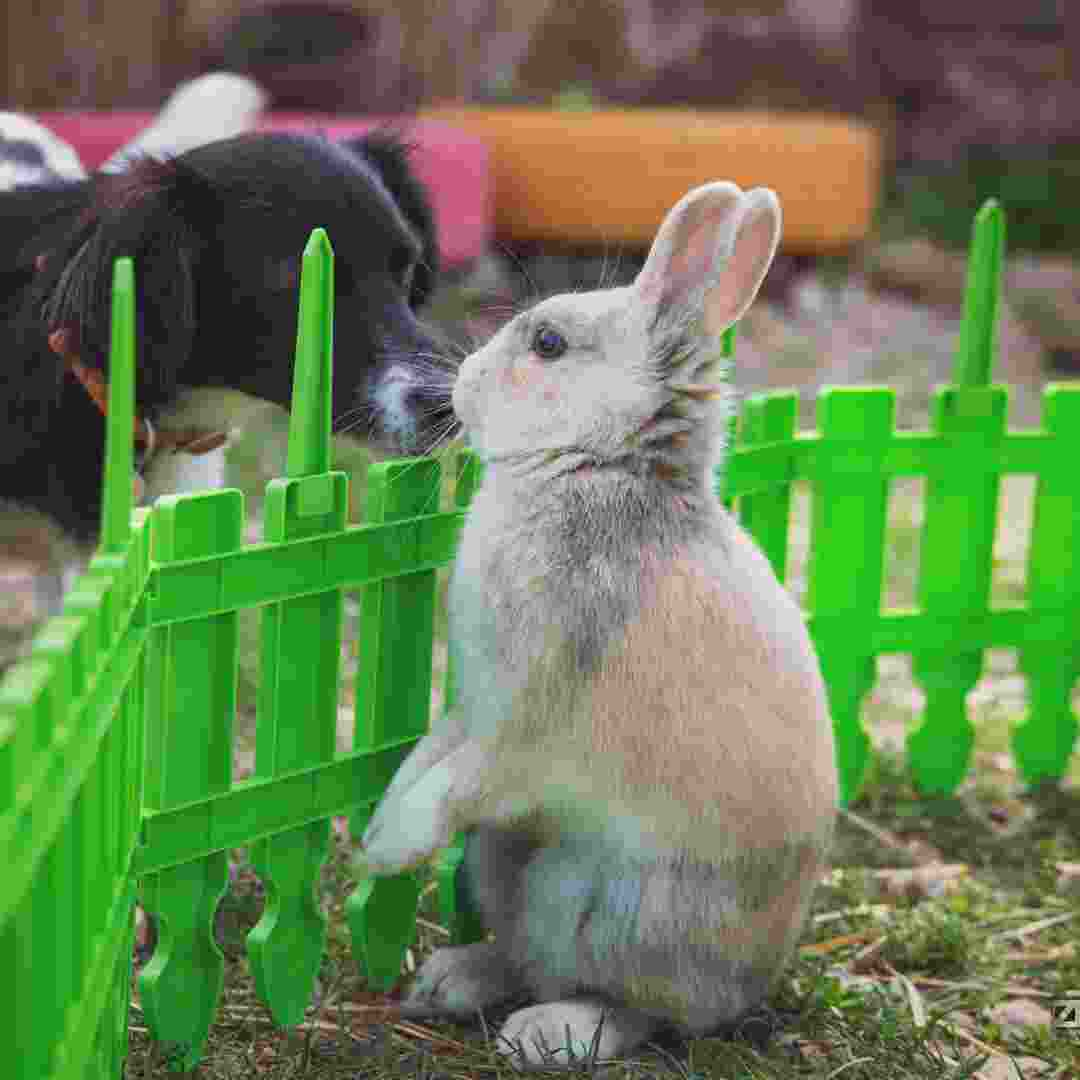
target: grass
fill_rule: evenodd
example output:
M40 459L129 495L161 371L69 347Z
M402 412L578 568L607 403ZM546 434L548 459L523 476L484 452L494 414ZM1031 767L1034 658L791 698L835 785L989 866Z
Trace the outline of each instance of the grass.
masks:
M918 716L919 698L904 657L879 658L879 680L864 706L864 722L877 747L871 774L858 801L841 817L830 876L820 886L799 950L767 1005L734 1036L660 1042L615 1065L583 1064L568 1075L622 1078L742 1078L880 1080L1011 1076L1059 1078L1080 1075L1080 1038L1051 1030L1047 1009L1053 997L1080 990L1080 895L1059 889L1057 864L1080 862L1080 754L1063 790L1023 794L1008 755L1008 738L1024 704L1011 653L988 652L985 673L971 697L977 737L972 774L953 798L927 800L912 790L898 746ZM194 1074L207 1080L370 1078L510 1077L515 1070L494 1051L493 1037L510 1009L494 1010L475 1024L408 1023L395 1013L394 996L368 991L351 958L342 908L349 888L347 845L335 829L335 846L322 874L321 893L328 918L328 946L318 986L304 1023L291 1031L276 1030L255 994L242 941L262 909L262 889L240 850L234 853L234 882L216 917L218 939L226 958L225 994L203 1063ZM911 604L916 581L921 485L904 482L891 499L886 591L888 604ZM995 604L1022 602L1023 545L1016 541L1029 514L1030 491L1021 484L1005 493L1003 526L995 550ZM147 1031L135 997L126 1076L133 1079L174 1076ZM426 887L405 977L444 941L430 882ZM788 582L798 596L805 588L808 499L797 491ZM1008 1010L1020 1008L1031 1023L1015 1024ZM244 484L259 480L249 461Z
M838 1074L868 1080L896 1077L965 1077L994 1055L1024 1059L1024 1076L1066 1077L1080 1071L1080 1040L1051 1032L1047 1022L1019 1028L1004 1022L994 1008L1013 1001L1044 1009L1052 998L1080 988L1080 954L1076 947L1080 900L1056 892L1056 863L1080 859L1080 789L1018 799L1016 821L1004 826L995 811L1004 799L1016 799L1010 783L970 785L956 798L927 803L909 789L898 757L884 750L864 795L840 822L833 871L820 888L799 951L764 1012L739 1035L658 1044L617 1065L570 1071L572 1076L830 1078ZM262 890L238 852L234 885L218 916L218 937L227 959L226 993L199 1076L215 1080L258 1075L270 1078L510 1077L515 1071L493 1053L492 1035L508 1010L491 1013L485 1024L408 1023L395 1016L392 999L367 991L350 958L342 911L347 882L347 846L339 840L321 878L329 919L329 944L317 993L304 1024L289 1032L275 1029L254 994L242 940L259 916ZM170 1077L133 1006L128 1077ZM967 865L963 877L927 869L928 889L892 892L884 869L956 863ZM408 967L415 967L442 940L431 892L426 894Z

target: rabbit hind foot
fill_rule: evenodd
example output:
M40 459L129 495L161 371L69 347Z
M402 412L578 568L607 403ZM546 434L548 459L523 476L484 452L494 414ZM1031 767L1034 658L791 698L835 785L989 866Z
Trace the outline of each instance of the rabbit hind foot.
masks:
M527 1069L580 1064L592 1058L597 1061L625 1054L649 1038L659 1027L658 1021L636 1010L618 1007L597 998L581 997L540 1004L517 1010L506 1020L497 1038L498 1048L516 1067Z
M442 1016L458 1019L471 1019L481 1010L517 996L524 989L521 980L500 951L491 943L478 943L462 946L438 948L421 967L414 982L401 1006L403 1015L418 1017Z

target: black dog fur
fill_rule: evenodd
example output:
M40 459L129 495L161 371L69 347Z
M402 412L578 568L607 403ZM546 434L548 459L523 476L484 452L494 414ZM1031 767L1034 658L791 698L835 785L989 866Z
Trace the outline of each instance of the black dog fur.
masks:
M92 541L100 526L105 421L86 392L48 345L49 332L64 328L80 363L105 372L107 365L110 284L114 259L125 254L134 257L137 287L137 410L151 422L165 422L184 387L224 386L288 407L291 393L301 252L313 227L325 226L335 253L334 430L350 430L388 453L423 453L451 428L451 366L414 314L430 294L438 268L432 213L425 192L409 168L407 147L385 132L344 144L296 134L248 134L202 146L165 163L145 159L119 175L96 174L88 180L18 189L0 196L0 496L45 512L78 540Z

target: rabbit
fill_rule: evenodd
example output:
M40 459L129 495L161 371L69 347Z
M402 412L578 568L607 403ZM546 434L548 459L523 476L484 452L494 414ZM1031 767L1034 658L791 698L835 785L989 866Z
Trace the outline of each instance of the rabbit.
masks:
M692 1037L735 1024L764 1000L793 949L831 844L837 797L833 736L822 677L800 612L762 554L712 492L731 403L722 383L718 336L748 310L775 254L781 228L781 208L773 191L716 181L690 191L669 212L633 285L549 298L517 316L461 364L452 405L485 469L462 532L449 593L450 641L460 687L457 702L405 760L372 816L356 855L359 872L383 876L413 868L465 828L467 885L494 940L437 950L422 966L402 1006L407 1015L463 1018L529 994L537 1003L509 1014L498 1043L519 1067L621 1056L663 1029Z

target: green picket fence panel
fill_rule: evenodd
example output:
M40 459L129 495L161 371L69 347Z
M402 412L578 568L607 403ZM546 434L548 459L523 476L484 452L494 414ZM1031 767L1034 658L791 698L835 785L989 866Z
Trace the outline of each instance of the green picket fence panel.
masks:
M480 470L470 454L454 458L454 508L439 510L443 463L425 458L371 466L365 525L347 526L348 477L329 468L334 261L327 236L317 229L304 252L296 367L286 475L268 485L262 542L245 544L243 495L231 490L163 498L151 511L132 511L132 428L134 408L134 272L130 260L118 260L114 277L105 492L101 549L23 661L0 684L0 956L12 994L2 1020L18 1078L119 1077L125 1057L136 898L159 929L154 954L139 975L139 996L146 1022L176 1068L191 1068L201 1059L221 994L224 961L213 939L214 911L228 884L228 850L243 846L266 888L267 905L247 944L257 992L281 1026L299 1023L312 994L325 945L325 920L315 891L336 814L360 830L397 767L429 724L437 570L448 565ZM828 685L844 803L856 796L871 754L859 713L882 653L907 653L927 704L906 745L911 777L927 795L953 792L968 770L973 734L965 703L989 647L1015 647L1029 687L1029 709L1011 739L1020 774L1031 785L1064 777L1079 730L1070 700L1080 661L1080 386L1050 386L1039 430L1007 430L1007 389L989 384L1004 238L1001 209L991 202L977 215L955 383L938 391L929 431L896 431L891 389L840 387L820 394L816 430L796 432L796 394L778 391L747 400L716 487L784 578L787 567L794 486L809 485L812 513L806 615ZM391 987L414 935L419 889L413 874L359 883L345 904L355 959L371 987ZM989 590L1001 478L1010 473L1036 477L1025 605L993 610ZM917 608L883 611L882 588L890 485L904 475L926 478ZM255 771L242 782L232 776L240 611L261 608ZM435 862L441 914L455 941L474 940L483 932L462 882L460 837ZM344 593L361 595L352 750L336 751ZM446 669L445 704L455 699L453 663Z

